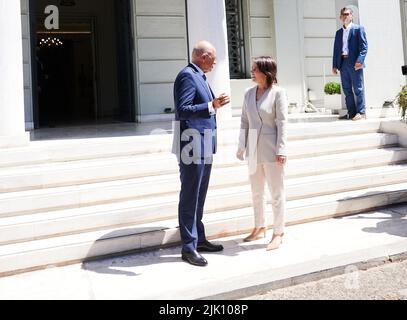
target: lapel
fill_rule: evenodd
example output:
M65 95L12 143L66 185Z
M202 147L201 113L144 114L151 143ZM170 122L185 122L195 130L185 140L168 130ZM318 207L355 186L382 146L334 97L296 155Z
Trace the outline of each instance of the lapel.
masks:
M261 102L261 98L259 101L259 109L257 106L257 102L256 98L257 94L257 87L254 87L252 100L253 102L254 103L249 103L250 106L251 104L254 109L252 113L253 114L257 115L258 121L262 124L263 121L260 112Z
M353 23L352 26L349 31L348 43L348 47L349 47L351 38L353 37L354 29Z
M196 77L198 80L198 81L205 90L207 93L210 99L211 100L215 99L212 91L207 83L203 78L200 73L197 69L193 64L189 64L189 67L193 69L195 73Z

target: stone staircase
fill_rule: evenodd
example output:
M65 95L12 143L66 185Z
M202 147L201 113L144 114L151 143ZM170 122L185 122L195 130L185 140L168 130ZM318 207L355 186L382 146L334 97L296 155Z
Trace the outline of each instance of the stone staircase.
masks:
M167 134L58 141L34 141L28 147L0 150L0 276L49 266L78 262L88 259L136 250L150 249L179 243L177 214L179 183L178 167L174 156L169 153L172 137ZM352 214L407 201L407 148L398 147L398 136L380 132L381 118L358 122L289 123L289 161L287 167L287 223L294 224ZM223 126L219 139L219 152L216 156L204 216L208 237L213 238L245 233L252 227L253 220L246 164L235 159L239 120L235 119ZM273 220L268 211L270 226Z

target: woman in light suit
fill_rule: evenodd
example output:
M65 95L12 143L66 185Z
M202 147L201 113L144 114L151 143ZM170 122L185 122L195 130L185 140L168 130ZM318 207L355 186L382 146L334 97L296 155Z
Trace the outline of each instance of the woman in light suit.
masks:
M244 241L253 241L258 239L262 236L266 237L267 226L264 213L264 191L266 180L271 193L274 222L273 236L266 250L273 250L278 248L282 242L282 238L284 234L285 218L285 202L284 169L287 159L285 148L287 133L286 125L288 112L288 102L285 90L277 85L277 64L271 57L263 56L254 59L251 72L253 80L257 85L246 92L244 99L241 121L241 126L237 156L240 160L244 160L245 154L248 159L250 179L254 212L255 227L251 233Z

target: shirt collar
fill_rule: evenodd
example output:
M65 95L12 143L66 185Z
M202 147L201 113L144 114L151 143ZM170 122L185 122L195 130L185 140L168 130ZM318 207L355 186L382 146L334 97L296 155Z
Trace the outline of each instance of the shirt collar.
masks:
M349 31L352 27L353 25L352 21L345 30L345 28L343 25L343 30L345 31Z
M205 74L200 67L195 64L191 62L192 65L196 67L195 68L199 71L197 72L202 76L206 75Z

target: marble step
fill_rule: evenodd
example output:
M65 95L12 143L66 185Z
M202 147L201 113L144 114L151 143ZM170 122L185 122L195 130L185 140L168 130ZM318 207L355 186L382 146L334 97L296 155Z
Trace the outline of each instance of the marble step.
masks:
M179 243L179 233L176 219L171 219L140 225L131 225L115 228L78 234L44 239L0 246L0 275L7 275L57 265L64 265L94 258L137 250L166 246ZM300 223L364 212L380 207L407 201L407 183L363 189L347 192L292 201L287 204L287 224ZM245 233L253 226L253 219L251 207L241 209L204 215L207 237L212 239L235 234Z
M0 194L0 213L4 215L16 213L32 212L61 207L80 207L85 205L117 201L169 193L179 189L179 173L164 175L97 183L55 188L33 190ZM339 170L348 170L373 166L378 166L393 163L400 163L407 160L407 149L399 148L390 148L386 149L376 149L360 152L355 152L311 158L294 160L288 162L286 173L287 177L292 177L316 174ZM211 178L211 188L243 184L247 181L248 169L243 163L241 166L214 169Z
M0 218L0 243L8 243L20 241L27 241L60 234L79 233L87 230L107 228L129 224L141 224L156 221L160 221L176 217L178 204L178 193L174 192L173 194L144 198L136 200L77 208ZM288 203L319 196L369 188L376 186L386 186L407 181L407 164L341 172L286 180ZM205 209L207 213L213 213L231 210L251 206L251 196L249 184L240 186L217 189L209 189Z
M95 183L38 189L5 193L0 193L0 216L12 216L68 208L78 208L91 205L95 205L170 194L178 192L180 186L179 173L170 173L161 175ZM327 173L347 171L372 167L373 172L377 166L384 167L390 164L407 162L407 148L385 148L331 155L292 160L288 162L286 172L287 178L307 179L307 177ZM215 189L248 184L248 167L242 163L237 166L222 168L214 168L211 176L210 189ZM393 166L386 170L392 170Z
M120 180L174 173L178 172L178 166L175 156L169 153L157 153L130 157L122 157L76 161L60 162L5 168L0 168L0 193L28 190L33 189L65 186L116 180ZM392 146L398 143L397 135L378 133L369 133L351 136L311 139L302 141L298 140L291 142L287 152L289 159L307 158L325 154L332 154ZM214 160L214 167L228 167L242 164L235 156L236 146L231 147L221 147Z
M163 129L148 129L144 135L115 137L71 139L52 141L32 141L29 146L25 147L5 149L0 149L0 167L11 167L21 165L27 165L40 163L59 162L138 155L163 152L169 152L172 145L172 133ZM347 121L330 123L306 124L288 124L288 137L289 141L304 139L313 138L343 135L355 135L363 133L371 133L380 131L380 121L371 120L358 123L354 123ZM226 123L219 130L219 137L218 141L220 145L236 145L238 138L240 125L240 121L233 120ZM150 131L154 133L150 135Z
M301 123L308 122L306 123L325 122L333 122L338 121L338 115L333 115L330 111L329 113L324 110L324 112L321 112L323 108L319 108L319 112L311 113L299 112L293 113L289 113L288 120L289 123ZM236 107L232 109L232 117L240 119L240 118L242 114L242 108L238 108Z

